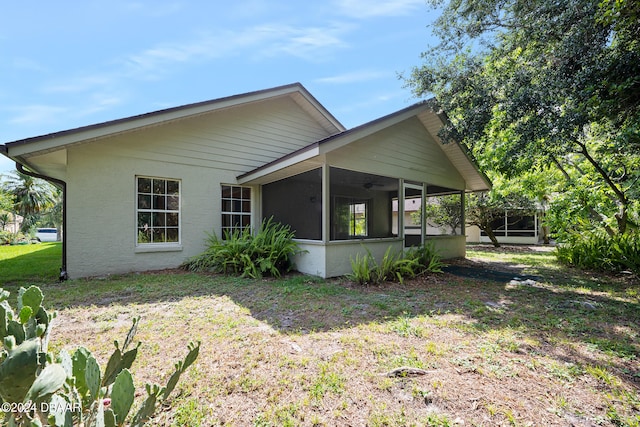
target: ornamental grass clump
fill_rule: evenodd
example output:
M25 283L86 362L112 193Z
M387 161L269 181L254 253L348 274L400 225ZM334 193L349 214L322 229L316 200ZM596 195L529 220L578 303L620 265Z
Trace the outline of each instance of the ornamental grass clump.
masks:
M291 257L301 252L294 240L295 234L288 225L284 225L275 221L271 217L263 221L258 232L254 234L249 227L238 229L225 234L224 239L219 238L215 233L209 234L207 240L207 250L183 263L182 268L192 271L201 272L212 272L239 275L243 277L259 278L265 275L278 277L292 269Z

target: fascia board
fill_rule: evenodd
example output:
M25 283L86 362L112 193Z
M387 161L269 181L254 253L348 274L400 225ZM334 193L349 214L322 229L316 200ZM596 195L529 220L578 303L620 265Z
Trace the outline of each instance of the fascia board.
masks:
M51 151L74 144L88 142L128 132L137 131L148 127L155 126L182 119L194 117L214 111L298 93L302 94L305 100L324 117L338 128L343 128L341 124L299 83L240 95L177 107L78 128L12 142L4 144L10 156L27 156L32 153L39 153Z
M355 141L366 137L417 115L429 107L424 104L418 104L401 111L364 124L337 135L328 138L319 142L320 150L320 154L325 154L329 152L345 146Z
M300 163L313 158L319 155L319 147L313 145L313 147L281 160L273 164L265 166L265 167L250 173L238 177L238 184L245 184L281 170L293 165Z

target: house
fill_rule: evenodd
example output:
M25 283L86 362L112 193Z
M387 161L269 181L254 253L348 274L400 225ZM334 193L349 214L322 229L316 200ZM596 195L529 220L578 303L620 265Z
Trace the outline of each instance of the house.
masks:
M4 231L15 234L19 232L24 219L23 217L14 213L8 212L0 211L0 225L3 227L0 227L0 231Z
M424 102L348 130L299 83L178 107L12 142L0 146L1 152L29 170L65 188L66 221L62 268L72 278L176 267L204 250L206 233L214 232L220 236L226 230L259 225L262 219L271 216L293 228L302 252L294 261L299 272L325 277L337 276L350 272L350 258L368 249L378 257L390 246L400 250L411 242L406 242L403 215L392 217L393 202L411 197L426 197L432 194L455 194L462 202L465 192L487 190L490 184L458 143L440 144L437 134L446 119ZM436 236L433 240L445 257L465 256L465 234L454 236ZM418 233L417 243L426 238L426 233Z
M504 214L496 218L492 223L492 229L498 241L503 244L519 244L534 245L548 241L548 228L542 225L542 218L544 214L543 206L538 206L535 210L527 209L505 209ZM421 229L419 222L421 213L422 199L418 197L405 198L404 214L405 236L419 234ZM438 224L436 220L426 217L426 232L427 236L447 234L461 234L459 224L453 228L447 224ZM491 243L490 237L476 225L468 225L465 231L467 243ZM393 211L394 219L398 214L398 205L394 200ZM427 203L438 203L438 196L427 199Z
M543 225L541 220L544 215L544 209L540 206L534 211L522 209L505 209L504 214L492 221L492 230L499 243L504 244L524 244L533 245L541 243L548 242L548 228ZM470 243L488 243L492 241L483 230L476 226L470 226L467 230L467 241Z

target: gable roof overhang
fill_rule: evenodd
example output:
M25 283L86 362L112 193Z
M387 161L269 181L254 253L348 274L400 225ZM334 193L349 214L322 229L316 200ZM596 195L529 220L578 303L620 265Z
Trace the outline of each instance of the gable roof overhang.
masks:
M491 189L491 183L488 177L480 171L468 150L458 142L443 143L438 136L439 131L448 120L443 113L435 112L430 101L423 101L388 115L316 142L279 159L261 166L237 177L239 184L265 184L314 169L322 165L324 160L324 155L382 130L416 116L428 132L440 146L446 156L464 179L468 191L485 191Z
M179 120L195 117L215 111L263 101L280 97L290 97L305 111L313 117L329 133L333 134L345 131L344 126L327 110L299 82L288 85L190 104L96 124L6 143L0 146L0 153L19 163L32 167L28 158L64 149L70 146L94 141L129 132L133 132Z

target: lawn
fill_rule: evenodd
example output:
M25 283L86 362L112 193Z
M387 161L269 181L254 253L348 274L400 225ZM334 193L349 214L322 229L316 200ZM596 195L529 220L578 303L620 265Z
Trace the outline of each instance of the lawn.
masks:
M255 426L340 425L366 426L539 425L640 425L640 285L635 277L587 273L559 266L551 253L509 248L499 251L480 246L469 249L469 259L454 265L501 272L508 280L482 281L444 273L397 284L360 288L343 279L326 281L296 274L279 280L252 280L170 271L68 281L59 285L52 278L38 281L45 294L45 304L59 310L50 345L51 351L83 345L95 352L103 367L116 339L122 340L134 316L142 316L137 337L143 344L133 370L139 389L148 381L165 383L172 364L184 355L189 340L203 341L199 358L182 379L171 405L157 415L154 425L204 426L215 425ZM424 375L393 376L387 375L400 366L423 369ZM16 284L29 284L15 280L8 288L15 296ZM511 275L536 279L512 280ZM2 260L3 269L12 261Z
M7 284L20 284L32 282L51 282L56 280L59 276L61 264L61 259L62 243L43 243L24 245L0 245L0 286L7 286Z

